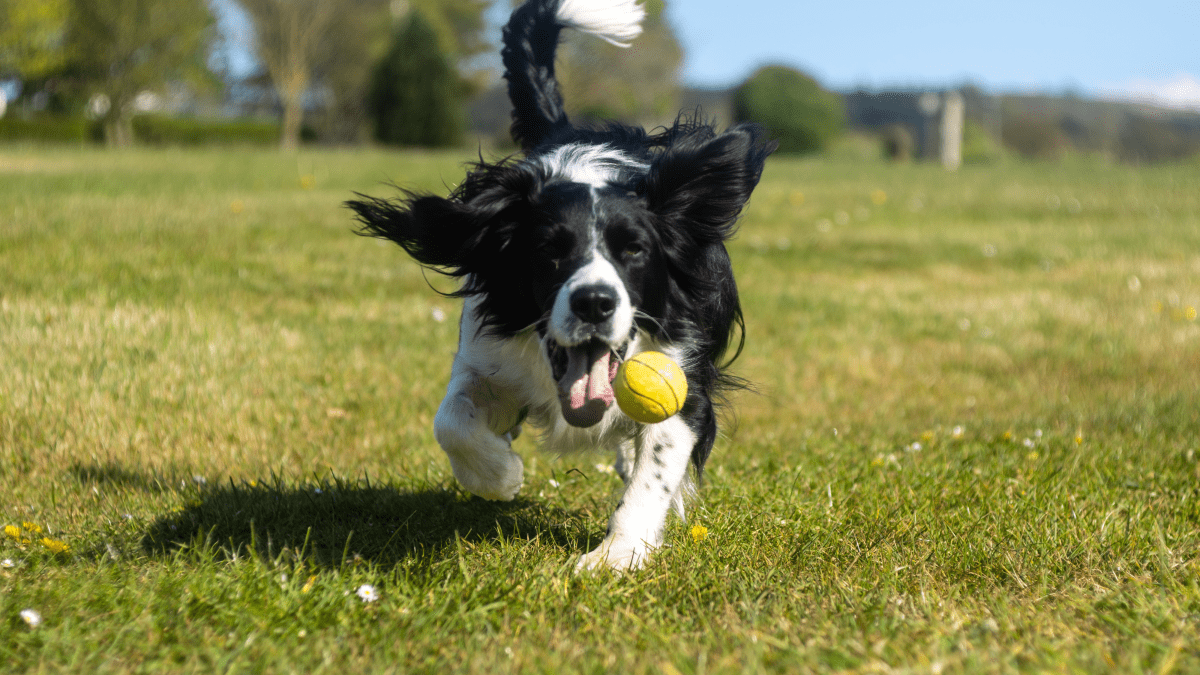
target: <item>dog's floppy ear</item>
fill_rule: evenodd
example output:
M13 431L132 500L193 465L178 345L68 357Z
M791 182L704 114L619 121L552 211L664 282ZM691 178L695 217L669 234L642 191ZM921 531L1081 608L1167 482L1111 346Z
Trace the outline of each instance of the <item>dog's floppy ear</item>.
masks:
M531 198L530 179L526 172L508 165L480 165L480 170L471 174L450 198L406 192L403 197L395 199L376 198L359 194L360 199L345 203L356 213L361 225L359 234L393 241L402 246L417 262L454 276L462 276L471 272L468 268L487 236L495 236L506 220L502 214Z
M424 265L439 268L456 268L461 265L464 251L473 235L481 231L488 215L486 211L471 207L459 201L429 195L407 194L401 199L387 199L359 195L359 200L350 201L345 204L356 213L361 225L359 234L393 241L406 250L415 260Z
M765 132L757 125L743 124L717 135L695 132L676 139L651 166L644 192L652 211L700 239L723 240L732 234L734 222L760 178L766 158L777 146L777 142L765 142Z

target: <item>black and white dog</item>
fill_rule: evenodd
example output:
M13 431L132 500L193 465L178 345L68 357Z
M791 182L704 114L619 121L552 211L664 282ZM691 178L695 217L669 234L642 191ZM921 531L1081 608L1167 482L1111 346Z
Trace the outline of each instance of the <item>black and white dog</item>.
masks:
M627 486L600 545L580 559L577 569L638 567L663 540L664 523L672 506L681 516L692 485L689 461L699 478L717 435L716 403L736 379L724 373L723 355L744 322L725 245L773 147L755 126L742 125L720 134L708 124L682 119L656 135L621 124L585 129L569 123L555 76L554 56L562 28L574 28L622 46L639 34L644 11L635 0L529 0L513 13L504 31L502 54L513 112L512 134L525 150L524 158L476 165L448 198L410 193L398 200L365 197L349 203L363 224L361 233L395 241L420 263L463 280L457 296L465 298L458 347L447 392L434 421L436 439L448 455L456 479L472 493L491 500L513 500L523 482L523 462L510 446L525 420L544 430L546 447L555 452L597 447L616 453L615 468ZM611 383L621 360L644 350L662 350L683 367L690 388L681 413L660 423L646 426L630 420L615 405Z

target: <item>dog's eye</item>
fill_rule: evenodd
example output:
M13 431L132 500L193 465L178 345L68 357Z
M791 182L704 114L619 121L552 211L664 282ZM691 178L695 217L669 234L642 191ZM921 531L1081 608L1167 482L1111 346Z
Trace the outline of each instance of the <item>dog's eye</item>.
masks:
M632 260L640 257L645 254L645 248L639 244L635 243L631 243L626 245L622 251L622 257Z

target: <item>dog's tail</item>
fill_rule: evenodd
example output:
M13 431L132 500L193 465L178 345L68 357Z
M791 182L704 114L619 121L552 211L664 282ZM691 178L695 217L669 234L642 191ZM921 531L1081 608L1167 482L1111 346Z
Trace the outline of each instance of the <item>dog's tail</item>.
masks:
M510 100L513 106L512 136L526 151L536 147L559 130L569 126L555 72L554 57L562 28L571 28L597 36L617 46L625 47L640 34L645 11L636 0L528 0L514 12L503 32L502 55Z

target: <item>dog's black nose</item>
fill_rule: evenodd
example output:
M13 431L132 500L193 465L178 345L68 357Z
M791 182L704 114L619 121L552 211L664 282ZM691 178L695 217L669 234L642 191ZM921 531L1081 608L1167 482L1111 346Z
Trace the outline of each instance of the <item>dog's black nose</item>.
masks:
M578 288L571 293L570 300L570 308L575 315L585 322L595 324L601 323L613 315L616 309L618 298L615 290L609 286L603 285L591 285Z

